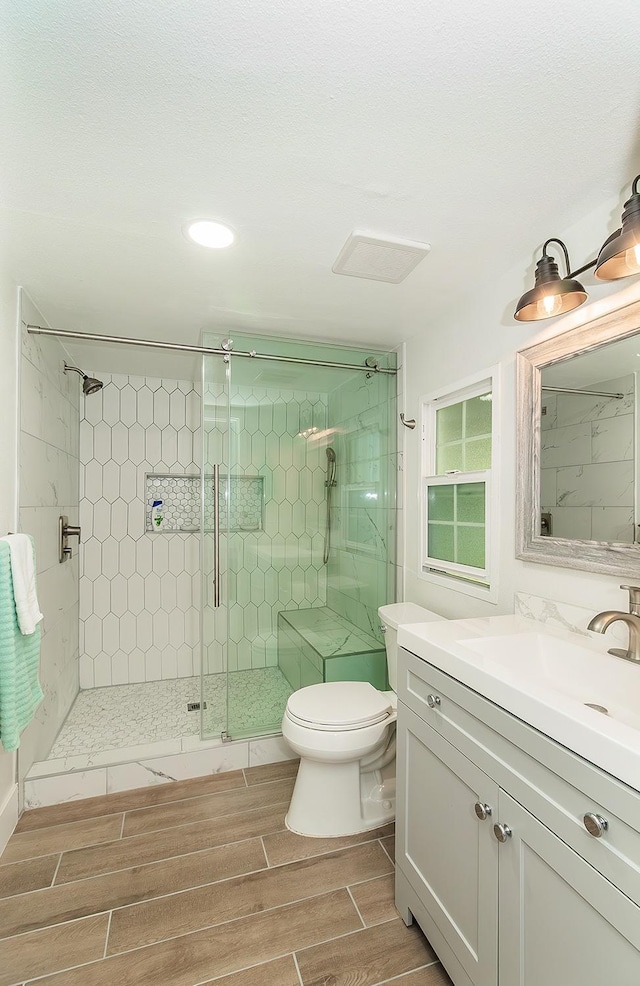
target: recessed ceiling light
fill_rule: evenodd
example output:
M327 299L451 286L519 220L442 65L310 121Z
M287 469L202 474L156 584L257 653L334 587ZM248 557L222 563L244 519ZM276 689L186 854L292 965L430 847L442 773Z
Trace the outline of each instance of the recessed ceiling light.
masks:
M218 222L210 220L198 220L189 223L185 227L185 233L192 241L200 245L208 248L217 249L228 247L234 242L235 234L231 228Z

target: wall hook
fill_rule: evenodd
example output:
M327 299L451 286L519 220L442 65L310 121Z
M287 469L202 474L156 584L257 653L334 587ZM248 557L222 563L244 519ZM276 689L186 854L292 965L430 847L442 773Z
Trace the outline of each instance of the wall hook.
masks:
M401 421L404 426L412 430L416 427L416 419L406 419L404 414L402 411L399 416Z

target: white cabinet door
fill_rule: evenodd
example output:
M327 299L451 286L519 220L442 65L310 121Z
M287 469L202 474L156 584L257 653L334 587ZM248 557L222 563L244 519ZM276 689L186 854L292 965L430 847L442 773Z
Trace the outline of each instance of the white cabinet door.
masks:
M498 823L506 824L512 833L500 847L499 880L500 943L499 950L499 981L502 986L602 986L607 983L617 986L637 986L640 982L640 908L512 798L500 790Z
M477 986L497 986L498 844L493 836L492 827L498 799L498 786L440 735L404 706L398 736L397 858L399 866L471 982ZM493 813L483 821L476 816L475 804L493 809Z

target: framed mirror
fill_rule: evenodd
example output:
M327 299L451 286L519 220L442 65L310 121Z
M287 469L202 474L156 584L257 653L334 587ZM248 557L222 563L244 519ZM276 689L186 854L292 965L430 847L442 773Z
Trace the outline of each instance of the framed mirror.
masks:
M516 556L524 560L625 577L640 577L640 440L638 422L640 390L640 301L634 303L517 353L517 437L518 443Z

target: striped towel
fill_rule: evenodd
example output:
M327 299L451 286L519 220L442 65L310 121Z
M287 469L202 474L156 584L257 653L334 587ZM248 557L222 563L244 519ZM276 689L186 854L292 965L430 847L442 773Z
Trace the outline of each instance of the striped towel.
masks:
M20 632L14 595L9 546L4 540L0 544L0 739L5 751L18 749L20 733L32 719L37 707L44 697L38 677L40 653L40 628L30 635L24 635Z

